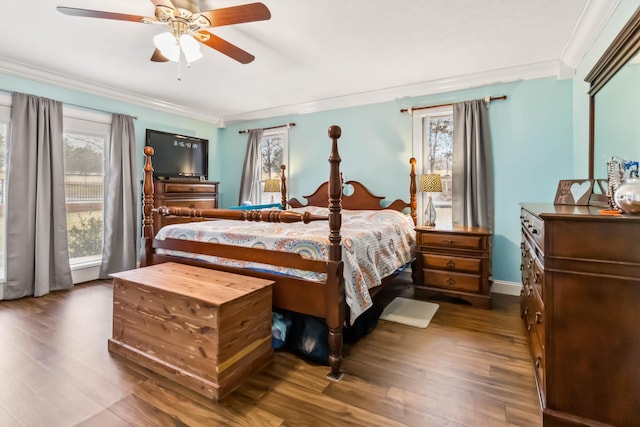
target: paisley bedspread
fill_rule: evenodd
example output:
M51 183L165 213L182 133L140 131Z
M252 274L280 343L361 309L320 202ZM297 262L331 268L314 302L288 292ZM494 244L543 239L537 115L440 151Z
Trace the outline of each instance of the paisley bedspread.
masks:
M413 221L410 216L391 210L342 210L342 256L344 268L346 301L350 308L351 322L373 304L368 289L381 284L381 280L412 260L414 256L415 236ZM215 220L171 225L162 228L157 234L156 239L171 238L204 241L298 253L307 259L328 260L329 233L327 221L318 221L307 224L299 223L292 224ZM165 250L157 251L162 253L202 260L217 264L229 265L247 269L261 269L311 280L324 281L326 275L317 273L204 255ZM328 208L308 207L291 210L301 212L308 211L320 215L328 214Z

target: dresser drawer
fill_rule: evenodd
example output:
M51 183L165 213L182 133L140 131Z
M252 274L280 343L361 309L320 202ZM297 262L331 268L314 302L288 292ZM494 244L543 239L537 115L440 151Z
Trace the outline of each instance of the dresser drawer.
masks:
M535 289L541 299L544 300L544 269L536 258L534 261L533 268L531 276L531 283Z
M424 285L459 291L477 293L481 291L481 275L449 272L429 269L423 269Z
M214 198L201 199L197 198L170 198L172 199L162 201L168 206L184 208L199 209L208 209L215 208L216 202L215 204L216 199Z
M545 392L546 388L545 383L545 363L544 348L537 335L533 334L529 334L528 340L532 357L532 361L534 366L535 377L541 401L546 401Z
M167 193L217 193L217 184L205 183L182 183L177 182L173 183L164 183L164 192Z
M528 334L535 335L542 346L545 341L544 318L544 310L543 305L536 292L529 288L527 299L527 308L523 314Z
M483 236L473 235L458 235L442 233L419 233L418 237L419 245L444 247L451 248L481 250L485 249L483 243L485 240Z
M445 256L430 254L422 254L423 266L428 269L437 269L470 273L481 273L481 260L476 258L470 258L449 256Z
M541 248L543 247L544 237L544 224L543 220L528 212L522 209L521 220L522 229L532 236L537 245Z

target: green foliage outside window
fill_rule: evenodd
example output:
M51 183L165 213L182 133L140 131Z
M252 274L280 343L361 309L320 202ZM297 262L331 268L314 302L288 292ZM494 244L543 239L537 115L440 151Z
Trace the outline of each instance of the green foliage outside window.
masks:
M100 255L102 251L103 220L99 216L94 216L91 212L87 215L78 214L77 223L68 230L68 236L69 240L68 245L70 258L77 258L87 256Z

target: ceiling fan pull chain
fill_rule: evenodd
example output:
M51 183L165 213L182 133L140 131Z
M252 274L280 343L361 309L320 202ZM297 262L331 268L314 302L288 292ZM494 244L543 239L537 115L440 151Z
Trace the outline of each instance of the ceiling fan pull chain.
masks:
M178 50L178 71L177 80L180 81L181 81L181 73L182 59L182 55L180 42L179 38L177 38Z

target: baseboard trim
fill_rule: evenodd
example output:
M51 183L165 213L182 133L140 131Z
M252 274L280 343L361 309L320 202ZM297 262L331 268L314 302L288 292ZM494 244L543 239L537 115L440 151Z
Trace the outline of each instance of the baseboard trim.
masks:
M504 281L494 280L492 284L491 291L493 293L505 294L508 295L519 296L521 291L522 287L521 283Z

